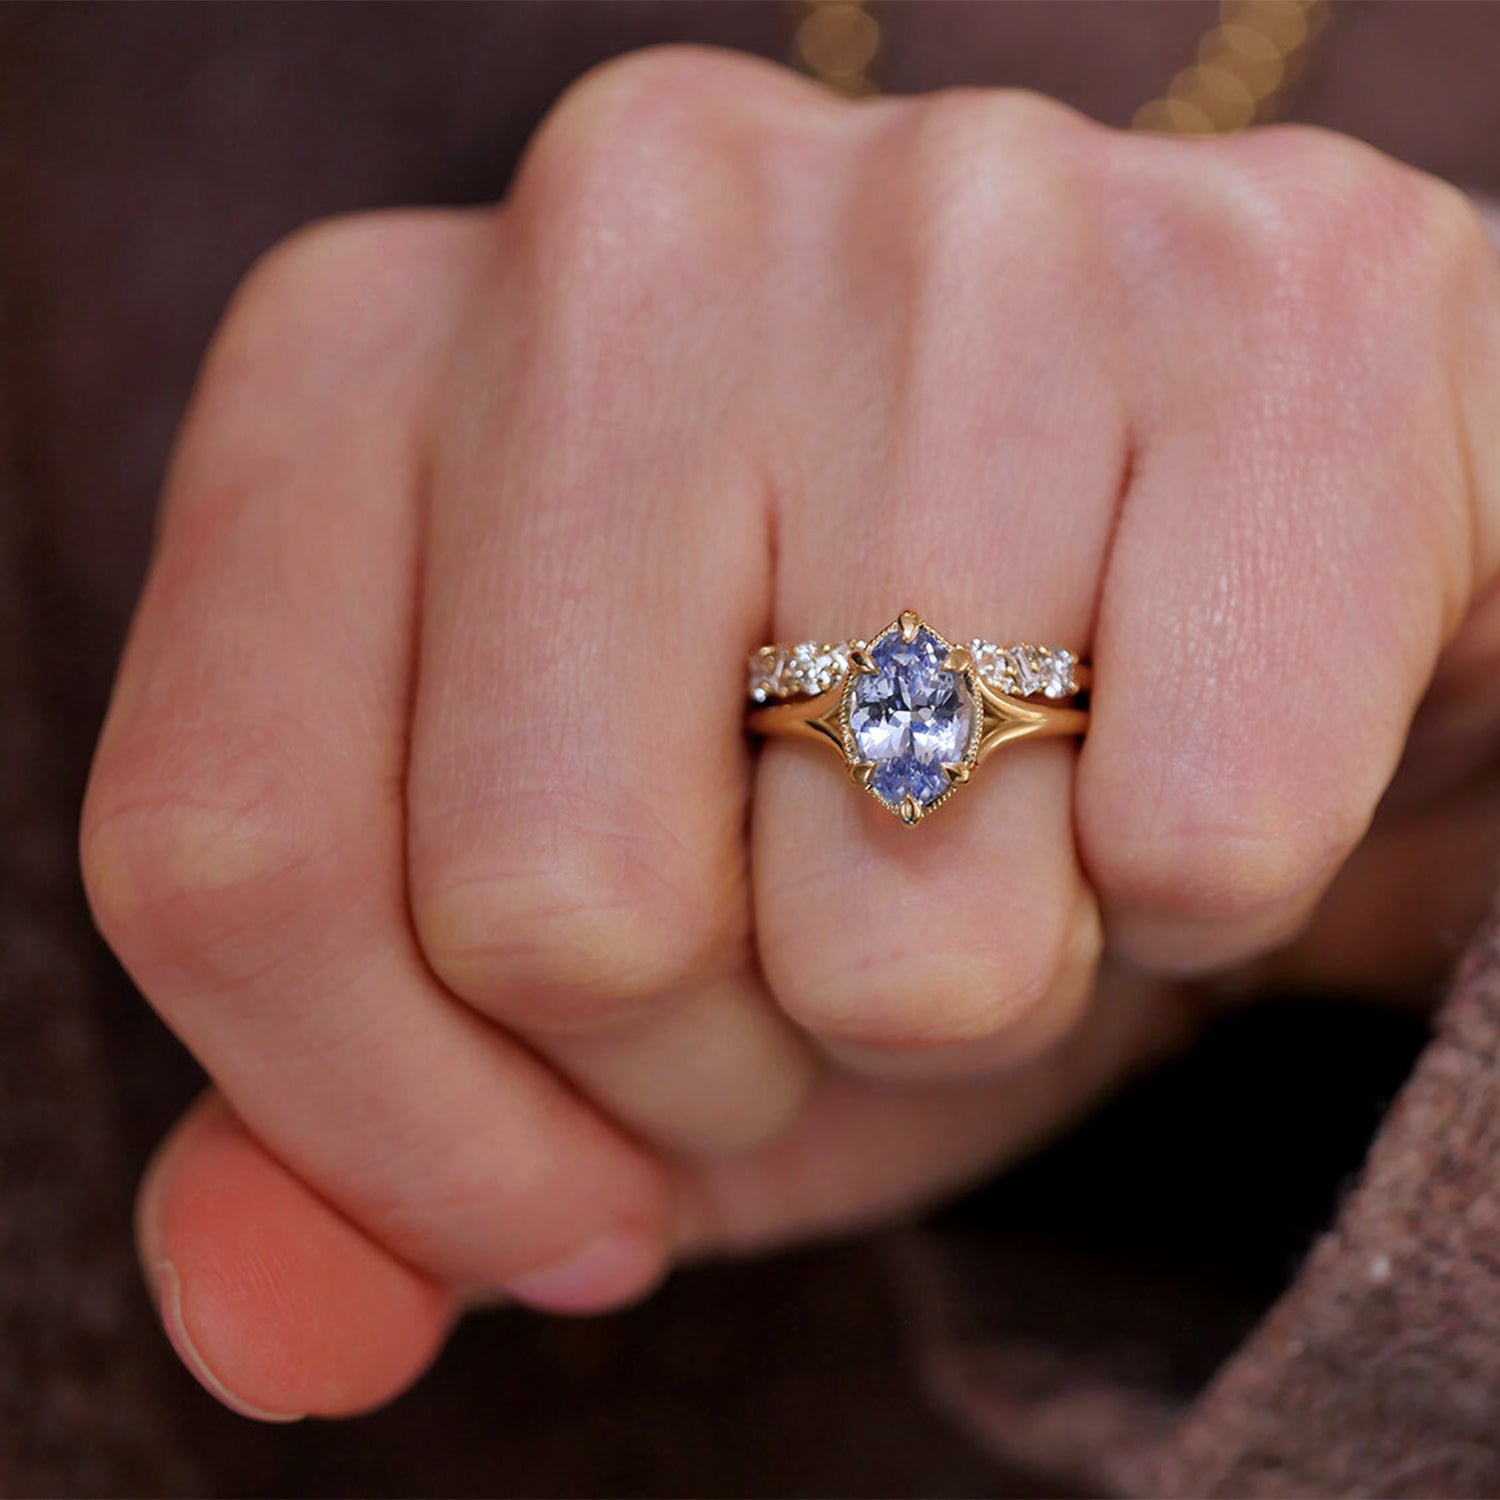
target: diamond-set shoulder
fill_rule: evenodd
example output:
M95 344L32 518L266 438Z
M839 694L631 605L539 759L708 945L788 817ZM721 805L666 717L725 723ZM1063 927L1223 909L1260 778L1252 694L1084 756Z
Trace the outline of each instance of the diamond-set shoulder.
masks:
M849 670L849 652L863 643L856 641L765 645L750 654L748 668L748 695L755 705L815 697L841 684ZM1058 700L1074 697L1079 691L1076 675L1079 658L1072 650L1029 643L1000 645L975 638L970 645L977 674L986 685L1009 696L1021 698L1036 697Z
M749 662L749 697L758 704L815 696L828 691L842 682L848 673L851 642L818 643L804 642L798 644L765 646L752 653Z
M1055 700L1069 698L1079 692L1076 676L1079 656L1066 649L1026 643L998 645L976 638L970 645L977 672L986 684L1007 695L1017 697L1041 696Z

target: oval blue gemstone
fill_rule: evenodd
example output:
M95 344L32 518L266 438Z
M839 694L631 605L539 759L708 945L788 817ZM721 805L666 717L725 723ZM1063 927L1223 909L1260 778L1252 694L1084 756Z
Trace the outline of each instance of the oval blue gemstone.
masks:
M909 794L921 806L929 805L946 791L950 782L942 766L964 761L974 718L973 698L963 675L941 669L949 648L924 628L908 643L895 628L873 646L870 653L877 670L854 678L848 726L860 759L875 764L870 786L886 801L897 808Z

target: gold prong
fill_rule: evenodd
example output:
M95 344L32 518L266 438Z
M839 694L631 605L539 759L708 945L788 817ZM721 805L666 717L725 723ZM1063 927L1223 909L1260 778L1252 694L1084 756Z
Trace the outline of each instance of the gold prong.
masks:
M850 765L851 779L859 786L868 789L876 768L875 762L856 762Z
M942 768L948 776L951 784L958 785L964 784L970 779L971 767L965 763L944 763Z
M857 673L867 675L875 673L879 670L868 649L862 645L852 646L848 654L848 658L851 669Z
M899 616L898 623L903 640L908 643L914 640L921 623L920 618L916 612L910 609L904 609Z
M920 819L922 815L922 809L914 797L908 794L900 804L899 815L903 823L909 826L914 826Z
M972 653L968 647L958 646L951 649L941 664L942 669L946 671L962 673L972 670L974 665Z

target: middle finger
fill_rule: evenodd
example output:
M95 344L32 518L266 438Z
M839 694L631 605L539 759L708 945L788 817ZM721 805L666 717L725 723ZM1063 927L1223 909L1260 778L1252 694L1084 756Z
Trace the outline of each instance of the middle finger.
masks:
M587 85L585 120L576 94L543 129L498 229L490 294L461 369L434 481L420 690L415 704L411 780L411 871L415 917L429 959L454 992L525 1037L615 1115L656 1143L697 1151L746 1145L776 1131L795 1114L815 1071L813 1053L769 1001L751 956L744 828L749 771L734 664L767 617L768 555L763 490L750 458L756 398L741 363L719 352L754 348L761 233L736 112L709 112L689 91L656 92L644 119L617 73ZM772 87L816 115L829 108L796 79L776 77Z

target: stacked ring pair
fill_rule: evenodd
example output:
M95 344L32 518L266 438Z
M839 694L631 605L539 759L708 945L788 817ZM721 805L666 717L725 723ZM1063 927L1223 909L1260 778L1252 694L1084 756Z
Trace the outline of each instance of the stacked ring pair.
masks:
M828 744L843 759L853 780L907 826L914 826L952 796L996 748L1030 738L1079 735L1086 731L1089 670L1071 650L1029 644L997 645L981 640L954 645L909 608L872 640L763 646L749 657L749 729L760 735L794 735Z

